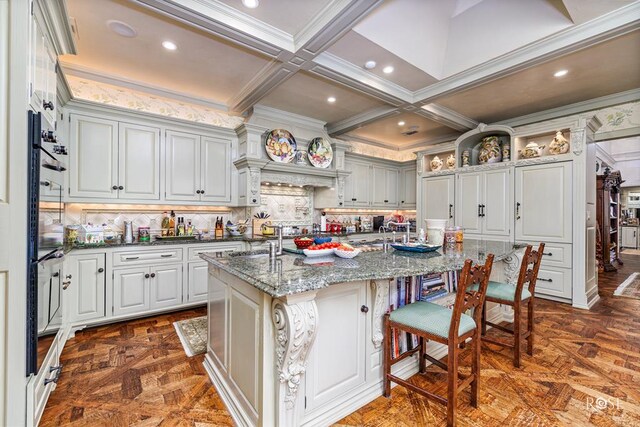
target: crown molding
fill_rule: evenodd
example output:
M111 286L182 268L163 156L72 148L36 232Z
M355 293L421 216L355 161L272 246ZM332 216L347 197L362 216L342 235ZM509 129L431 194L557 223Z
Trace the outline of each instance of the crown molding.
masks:
M595 144L596 156L598 158L602 160L606 163L612 166L616 163L616 160L604 149L598 144Z
M556 108L546 110L502 121L496 123L507 125L513 127L557 118L601 109L612 106L640 100L640 89L633 89L631 90L609 95Z
M343 134L379 119L395 115L400 114L400 110L394 107L382 106L356 115L340 121L327 124L328 133L332 136Z
M372 146L386 149L392 151L401 151L400 146L395 144L390 144L368 138L354 135L347 133L340 136L345 140L350 141L361 143Z
M448 141L450 142L439 143L432 146L419 151L415 151L416 156L420 156L432 154L438 154L451 151L455 151L456 147L455 141Z
M51 41L57 56L68 54L76 54L77 52L74 38L68 18L68 12L65 0L35 0L36 11L40 11L47 29L47 33L51 35Z
M599 132L595 134L595 140L599 142L600 141L605 141L617 139L622 139L636 136L640 135L640 125L635 127L607 132Z
M424 105L419 109L413 112L414 113L425 117L458 131L466 131L475 128L480 123L476 121L448 108L433 103L431 104Z
M379 99L389 102L393 105L398 106L404 103L413 103L413 93L401 86L391 82L365 70L337 56L327 52L322 52L315 57L314 62L320 67L314 67L311 70L338 82L345 84L353 88L355 86L361 91ZM323 69L331 70L332 73L323 72Z
M276 60L274 60L261 69L240 91L240 92L229 101L231 111L242 113L246 112L278 86L295 74L296 70Z
M107 73L84 66L61 61L60 65L64 73L77 77L109 84L115 86L122 87L179 101L200 105L220 111L225 112L229 111L227 105L216 101L167 89L116 75Z
M56 89L59 107L64 107L67 103L73 99L73 94L66 78L60 67L60 63L56 65L56 69L57 67L56 78L57 82L56 85Z
M526 69L554 58L580 50L632 31L637 30L640 19L640 2L635 2L626 6L608 13L592 20L563 30L553 35L537 41L474 67L456 74L415 92L413 102L427 102L442 96L480 85L504 76Z
M402 146L401 151L408 150L414 150L417 148L425 147L426 146L437 145L445 143L450 143L448 142L454 143L455 141L460 135L456 133L451 134L440 137L432 139L428 139L421 141L413 143L409 145Z
M333 0L327 5L317 14L299 31L294 36L294 51L298 51L313 39L317 38L323 29L333 21L337 20L341 13L355 1L352 0Z
M259 118L282 122L283 121L288 121L300 126L312 129L316 129L320 128L324 130L326 122L297 114L262 105L255 105L251 116L247 122L252 123L255 119Z

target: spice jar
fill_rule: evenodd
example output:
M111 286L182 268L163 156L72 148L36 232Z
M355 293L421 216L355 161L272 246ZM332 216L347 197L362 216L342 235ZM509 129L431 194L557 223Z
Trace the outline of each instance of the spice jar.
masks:
M464 233L463 232L463 228L459 226L455 226L454 228L455 232L455 242L458 243L462 243L463 241L463 237Z

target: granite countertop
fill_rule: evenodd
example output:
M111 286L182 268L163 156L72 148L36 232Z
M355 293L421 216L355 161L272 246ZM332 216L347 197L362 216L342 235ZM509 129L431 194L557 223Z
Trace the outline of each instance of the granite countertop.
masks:
M342 259L331 256L314 259L299 255L287 254L278 257L274 266L267 256L249 257L253 255L265 254L265 251L239 252L223 257L217 257L213 254L202 254L201 257L213 265L237 277L273 297L280 297L324 288L337 283L365 280L383 279L449 271L461 269L465 259L469 258L475 262L484 262L487 254L492 252L495 256L494 262L504 259L522 246L507 242L466 239L461 252L443 254L442 249L429 253L414 253L397 251L390 248L387 254L382 251L364 252L352 259Z
M119 243L89 244L78 244L64 245L65 252L69 252L70 250L83 249L114 248L139 247L194 244L211 244L223 242L260 242L278 239L274 236L259 236L255 237L247 236L238 236L236 237L228 236L221 239L211 239L201 240L195 239L173 240L153 240L149 242ZM289 236L283 236L283 239L293 239L297 237L331 237L335 238L371 234L374 232L356 232L352 233L331 234L327 233Z

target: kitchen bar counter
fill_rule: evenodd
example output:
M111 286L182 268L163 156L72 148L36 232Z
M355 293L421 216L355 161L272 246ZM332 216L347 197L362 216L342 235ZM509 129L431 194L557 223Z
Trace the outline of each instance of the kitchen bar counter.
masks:
M393 280L397 278L460 269L467 258L482 263L490 252L496 255L491 279L513 281L521 255L521 246L510 243L467 239L460 252L419 254L396 251L363 252L352 260L329 257L320 264L308 264L316 261L297 254L284 254L272 263L265 251L237 252L227 256L199 254L208 264L208 340L204 366L236 424L244 426L323 426L330 425L380 396L382 392L382 318L392 303L390 293L410 288L411 279ZM393 366L393 374L405 379L419 371L416 357L408 357ZM491 304L487 308L487 321L498 322L503 320L500 306ZM447 350L439 344L430 342L426 350L435 358L443 357Z
M317 258L308 258L303 255L285 254L279 257L273 266L264 251L244 252L237 252L221 258L213 254L201 254L202 258L275 298L324 288L332 284L364 280L383 279L457 270L461 269L465 259L469 258L476 262L484 262L487 254L494 253L496 262L502 260L519 247L507 242L475 240L468 239L464 242L462 252L444 254L440 248L437 252L423 253L404 252L391 249L386 253L382 251L364 252L352 259L343 259L332 256Z

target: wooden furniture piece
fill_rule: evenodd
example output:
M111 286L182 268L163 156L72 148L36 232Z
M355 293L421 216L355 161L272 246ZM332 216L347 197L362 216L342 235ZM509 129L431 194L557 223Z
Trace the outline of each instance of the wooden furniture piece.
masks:
M607 167L602 175L597 175L597 201L596 208L599 233L599 240L596 245L596 256L598 263L598 272L618 270L612 263L623 264L619 257L618 237L620 232L620 187L623 182L619 171L610 171Z
M453 310L433 303L420 301L400 308L384 315L383 322L384 332L384 396L389 398L391 380L413 391L447 406L447 426L454 426L456 422L456 408L458 391L471 384L471 405L477 408L480 367L480 330L482 311L487 287L492 268L494 255L489 254L484 265L472 266L471 260L466 260L461 275ZM446 398L420 388L409 382L391 374L391 366L418 351L420 355L419 362L419 372L424 374L427 360L448 372L448 390ZM408 332L419 336L419 346L392 359L391 344L392 329ZM460 348L471 337L472 364L471 375L465 376L458 373L458 360ZM425 347L428 339L448 346L447 364L426 354ZM474 309L472 316L465 314L469 309ZM463 381L458 381L459 375ZM474 291L473 285L477 285Z
M482 320L482 341L487 342L514 349L513 362L514 367L520 367L520 347L522 338L527 339L527 354L532 355L533 351L534 329L534 295L536 283L545 245L541 242L537 250L532 250L532 246L528 245L524 253L516 287L510 284L490 281L487 288ZM513 329L509 329L500 325L489 322L485 319L487 301L507 305L513 307L514 313ZM497 339L486 337L486 324L503 331L514 335L513 344ZM527 305L527 330L521 334L522 306ZM527 289L523 288L528 284Z

